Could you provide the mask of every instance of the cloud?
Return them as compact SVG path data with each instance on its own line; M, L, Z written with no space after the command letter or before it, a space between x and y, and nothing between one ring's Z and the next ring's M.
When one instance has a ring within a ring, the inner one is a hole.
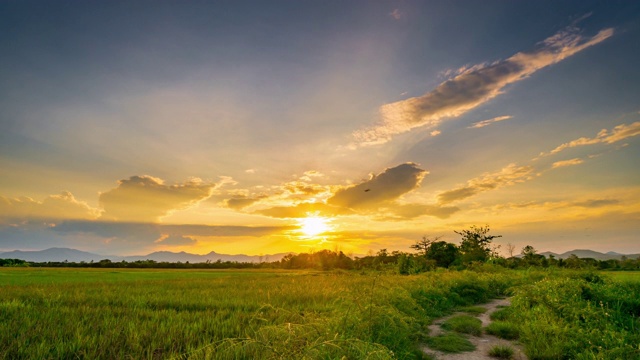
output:
M397 217L397 220L411 219L423 216L431 216L443 219L449 218L452 215L461 209L457 207L435 205L413 204L405 204L403 205L398 205L390 208L391 212Z
M246 197L236 197L238 198L234 198L228 199L224 201L227 207L237 210L240 210L253 204L265 197L250 198Z
M468 181L466 186L443 192L438 195L438 203L445 204L465 199L483 192L495 189L520 183L533 178L534 167L528 166L518 166L515 164L510 164L496 173L487 173L480 177Z
M419 127L431 128L437 126L442 120L460 116L503 93L506 86L524 79L541 69L559 62L589 47L599 43L612 36L614 32L612 28L604 29L594 36L585 38L579 34L579 29L572 26L555 34L542 42L532 51L518 53L507 59L490 64L482 64L463 69L459 75L438 85L435 89L421 96L383 105L379 110L381 118L379 124L354 132L355 142L362 146L387 143L394 135L406 132Z
M165 234L153 242L161 245L176 246L195 245L197 242L197 240L191 237L187 236L183 236L169 235Z
M301 203L294 206L278 206L256 211L256 213L270 217L281 218L303 218L311 214L318 216L333 217L333 216L346 215L354 213L352 210L319 202L314 203Z
M614 199L591 199L589 200L577 202L572 203L572 205L580 207L591 208L598 208L612 205L616 205L620 204L620 200Z
M165 185L162 180L146 175L141 176L132 176L128 179L120 180L117 187L99 195L99 201L104 209L102 219L109 220L144 222L153 222L175 210L185 209L211 196L212 191L221 184L206 183L199 179L191 179L182 184L170 185ZM228 183L229 179L224 178L222 183Z
M584 162L582 159L578 158L574 158L574 159L559 161L555 162L552 164L552 168L556 168L570 166L582 164Z
M423 179L429 173L425 170L421 169L414 163L406 163L395 167L387 169L379 175L372 175L370 179L357 185L352 186L338 190L327 202L331 205L353 209L360 209L375 208L385 203L396 199L402 195L418 187Z
M610 144L621 141L634 136L640 135L640 122L635 122L629 125L625 124L616 125L610 132L606 129L602 129L594 138L582 137L559 146L547 153L540 153L539 157L549 156L560 152L567 149L577 147L602 143Z
M276 206L266 209L255 211L255 213L267 216L281 218L297 218L306 217L310 215L329 217L357 214L374 215L384 214L392 220L410 219L422 216L431 216L446 218L460 209L457 208L418 204L399 204L395 201L405 194L417 188L428 172L419 168L415 163L405 163L392 168L388 168L378 175L371 175L370 179L355 185L340 188L324 202L306 202L285 206Z
M390 14L389 12L389 16L395 20L399 20L403 17L403 13L398 9L394 9Z
M84 202L78 201L70 192L66 191L56 195L50 195L40 202L28 197L21 197L12 199L0 196L0 223L4 219L7 221L22 221L34 219L42 220L69 219L94 219L98 217L100 213L97 209L92 208Z
M501 116L490 119L477 122L468 127L469 128L480 128L485 127L494 123L506 120L513 118L513 116L508 115L506 116Z
M174 245L192 245L194 238L199 236L216 237L259 237L282 233L296 228L289 226L262 226L258 227L246 226L222 226L200 225L166 225L155 223L121 222L97 221L64 221L48 229L59 234L76 234L89 235L103 239L110 243L121 242L128 246L142 246L155 244Z
M433 130L435 131L431 131L430 134L430 135L435 137L436 136L440 135L441 133L441 131L437 130Z

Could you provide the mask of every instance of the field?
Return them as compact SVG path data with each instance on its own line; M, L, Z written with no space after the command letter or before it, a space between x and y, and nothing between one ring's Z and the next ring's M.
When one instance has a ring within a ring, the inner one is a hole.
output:
M353 272L152 270L0 268L0 359L290 359L417 359L423 356L418 346L428 338L427 326L433 319L452 312L456 308L481 303L496 297L515 294L509 316L504 319L542 332L547 338L542 340L532 331L521 330L521 339L531 359L575 358L606 359L613 354L637 356L640 303L640 276L611 280L615 276L550 270L522 271L488 269L480 272L460 271L436 271L413 276ZM571 338L573 346L558 346L552 336L559 336L560 341ZM550 342L546 350L535 352L541 340ZM576 352L585 350L589 350L583 358Z

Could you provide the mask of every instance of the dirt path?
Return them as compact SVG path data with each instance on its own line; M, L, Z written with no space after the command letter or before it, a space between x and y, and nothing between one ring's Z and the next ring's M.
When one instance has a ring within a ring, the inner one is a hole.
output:
M514 351L513 360L526 360L527 358L520 346L516 345L511 341L498 338L484 333L480 336L476 336L468 335L468 340L476 346L476 350L470 352L466 352L454 354L445 353L431 349L425 346L423 350L425 353L433 356L438 360L495 360L495 358L489 356L488 353L491 348L496 345L510 346ZM482 326L485 327L491 323L490 315L500 307L511 305L509 299L496 299L486 304L480 305L488 310L485 313L475 316L482 321ZM430 336L436 336L445 332L440 326L445 321L453 316L466 313L456 313L446 317L436 320L433 324L429 326L430 332Z

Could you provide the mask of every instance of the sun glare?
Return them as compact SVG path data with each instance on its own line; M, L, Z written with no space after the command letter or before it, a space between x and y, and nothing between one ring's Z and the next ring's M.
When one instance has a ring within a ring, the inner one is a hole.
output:
M307 237L312 237L327 231L331 228L328 224L328 219L321 217L311 216L298 220L299 224L300 224L301 230Z

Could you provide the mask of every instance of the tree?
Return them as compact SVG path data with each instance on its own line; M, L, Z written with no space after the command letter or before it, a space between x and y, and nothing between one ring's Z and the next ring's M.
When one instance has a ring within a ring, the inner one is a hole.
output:
M505 246L507 246L507 251L509 255L510 258L512 258L515 250L515 245L509 243Z
M433 237L435 238L430 238L425 235L426 236L423 236L421 240L416 241L416 243L410 246L413 249L426 256L432 243L436 242L437 241L441 238L441 236Z
M435 241L437 242L432 242L426 254L426 258L435 261L437 266L442 267L448 267L457 260L460 254L459 248L454 244L443 241Z
M486 261L494 255L491 246L492 240L503 236L499 235L489 235L490 229L488 225L483 226L485 227L472 226L468 229L454 232L462 236L462 240L460 244L460 248L462 255L462 259L464 263L470 263L476 261Z

